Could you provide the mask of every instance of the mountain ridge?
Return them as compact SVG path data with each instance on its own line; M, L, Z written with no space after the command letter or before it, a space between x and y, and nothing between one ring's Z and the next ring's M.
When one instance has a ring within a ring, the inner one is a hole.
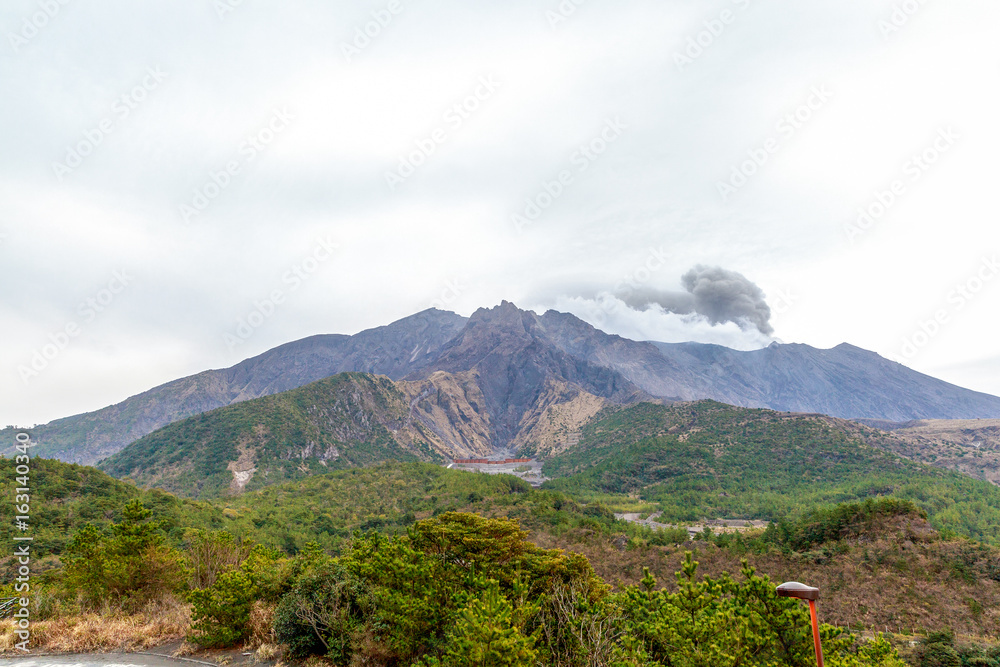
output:
M416 367L454 335L466 319L454 313L429 309L384 326L366 330L352 336L340 334L320 334L283 344L227 368L208 370L159 385L105 408L60 419L29 429L38 443L35 454L77 463L92 464L120 450L126 445L174 421L238 402L291 389L346 371L391 372L397 375ZM365 359L366 344L374 356Z
M289 342L225 369L207 371L158 386L101 410L60 419L32 429L39 454L73 462L94 463L163 426L212 409L292 389L343 372L366 372L408 382L427 382L439 371L450 374L449 384L470 385L460 393L481 395L490 427L476 426L460 437L475 440L474 430L491 429L493 446L529 446L531 439L525 435L546 413L539 409L540 401L556 407L553 395L580 396L590 412L597 402L680 401L710 399L745 407L763 407L781 411L818 412L841 418L890 420L1000 417L1000 398L945 383L847 343L825 350L802 344L774 344L756 351L739 351L712 344L635 341L599 330L571 314L548 310L540 315L505 301L492 308L480 308L469 317L433 308L354 335L323 334ZM542 448L559 448L560 442L550 442ZM530 412L533 424L520 423Z

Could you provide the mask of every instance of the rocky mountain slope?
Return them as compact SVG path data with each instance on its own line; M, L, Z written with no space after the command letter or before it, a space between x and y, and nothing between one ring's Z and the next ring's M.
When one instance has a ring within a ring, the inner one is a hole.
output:
M494 446L508 447L523 430L526 414L535 409L543 394L551 394L549 404L567 401L582 393L605 398L617 404L652 398L614 369L593 363L564 351L551 341L534 313L517 309L513 304L505 302L499 307L475 312L460 334L445 346L437 360L429 367L411 374L408 378L422 378L436 371L451 373L473 373L484 400L483 407L490 418L494 434Z
M868 351L845 343L826 350L800 344L773 344L766 348L753 351L737 351L716 345L655 343L661 354L700 377L713 377L711 398L736 405L763 407L785 411L821 413L843 418L875 418L901 421L917 418L946 419L1000 416L1000 398L962 388L920 373ZM689 400L704 397L692 394L683 396Z
M223 406L292 389L341 372L367 372L411 383L417 396L428 392L413 408L423 415L427 428L436 428L467 450L511 448L544 453L562 449L604 403L712 399L735 405L827 414L838 417L890 420L1000 418L1000 398L964 389L919 373L867 351L845 344L826 350L792 343L744 353L715 345L638 342L602 332L570 314L548 311L541 316L504 301L499 307L477 310L470 318L431 309L388 325L349 336L333 335L315 336L284 345L227 369L209 371L166 384L99 411L58 420L34 429L38 454L78 462L95 462L168 423Z

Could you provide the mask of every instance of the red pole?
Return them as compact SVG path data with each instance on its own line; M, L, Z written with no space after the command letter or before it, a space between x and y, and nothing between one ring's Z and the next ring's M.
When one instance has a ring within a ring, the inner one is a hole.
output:
M818 667L824 667L824 664L820 639L818 624L818 620L816 608L816 604L814 600L808 600L812 622L813 636L814 640L815 652Z

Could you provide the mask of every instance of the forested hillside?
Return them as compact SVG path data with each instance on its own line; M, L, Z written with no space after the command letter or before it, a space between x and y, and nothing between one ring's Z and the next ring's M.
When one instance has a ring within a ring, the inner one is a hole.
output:
M777 518L800 515L818 506L882 495L911 499L927 511L934 526L1000 544L1000 487L905 459L879 447L888 434L826 417L739 408L709 401L671 406L644 404L608 411L584 428L579 445L545 462L544 473L555 478L544 486L584 498L601 499L606 494L633 494L663 512L663 519L692 521L701 518Z
M954 630L981 637L1000 630L1000 551L968 540L940 535L928 525L925 513L910 502L884 498L811 510L753 534L701 536L691 544L683 530L658 532L615 520L607 506L554 490L534 489L515 477L461 472L426 463L393 463L326 473L211 502L185 501L159 491L143 491L88 468L34 458L32 466L38 476L33 533L45 562L37 577L33 621L39 642L58 642L69 651L86 636L86 649L144 647L182 635L193 646L247 646L265 657L323 655L338 665L366 659L371 664L467 665L486 655L519 655L517 666L604 664L666 666L693 655L707 664L809 664L808 621L800 606L773 596L777 579L803 579L823 587L823 619L834 624L823 632L829 665L900 667L889 642L864 643L844 630L890 629L895 633ZM900 645L915 661L933 650L989 659L989 652L940 636L932 644ZM711 637L737 637L756 627L753 643L705 641ZM12 647L15 636L9 627L0 632L0 646ZM573 628L604 628L605 636L567 632ZM4 571L12 582L12 558L6 558ZM607 496L624 504L636 502L626 496ZM488 637L506 637L499 646Z
M143 486L153 486L190 497L212 497L243 491L323 472L391 460L445 460L430 444L430 435L410 417L410 401L388 377L345 373L289 391L228 406L174 423L139 440L121 452L100 463L99 467L117 477L126 477Z

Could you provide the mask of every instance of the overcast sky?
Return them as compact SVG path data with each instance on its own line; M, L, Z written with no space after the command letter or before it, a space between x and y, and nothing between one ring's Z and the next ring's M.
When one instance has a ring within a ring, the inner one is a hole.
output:
M525 308L569 310L612 332L637 338L715 342L750 350L775 340L828 347L847 341L960 385L1000 394L998 219L1000 4L992 0L688 1L508 0L504 2L188 0L5 0L0 11L0 325L0 424L28 425L102 407L171 379L236 362L287 341L318 333L355 333L436 305L465 315L506 298ZM688 294L682 277L699 264L756 284L772 314L767 327L684 312L634 303L625 292Z

